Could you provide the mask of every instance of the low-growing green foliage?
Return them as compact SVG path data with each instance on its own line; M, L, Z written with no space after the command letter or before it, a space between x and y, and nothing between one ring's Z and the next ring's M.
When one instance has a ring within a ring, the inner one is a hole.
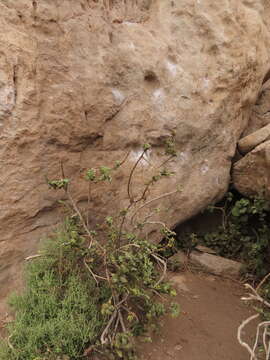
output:
M242 261L245 265L245 272L260 279L270 271L270 263L269 259L270 251L270 236L269 217L270 203L262 198L257 197L251 198L239 197L239 194L234 194L230 191L226 196L224 203L220 206L209 206L206 211L210 212L217 211L222 214L222 224L216 230L206 233L191 234L187 240L183 243L186 247L195 247L198 243L208 246L216 251L220 255L225 257Z
M50 239L46 240L40 252L40 256L28 263L26 269L26 290L20 295L13 294L10 300L10 305L16 313L16 319L8 325L10 347L3 343L0 353L0 360L22 360L55 359L59 356L67 355L71 359L79 358L87 344L95 342L104 322L98 310L99 304L103 297L102 289L96 288L94 280L83 266L81 268L82 255L80 247L82 240L78 234L78 230L75 224L69 221L65 223L62 230Z
M88 215L90 209L79 209L69 190L69 179L65 177L63 166L61 179L47 181L51 189L64 191L68 199L68 208L72 208L73 214L65 223L63 229L46 241L39 254L30 258L26 271L26 291L21 295L14 295L10 302L16 314L15 320L8 325L9 340L1 345L0 360L72 360L92 358L93 353L109 359L135 359L134 336L142 336L149 341L149 330L156 327L158 318L168 312L175 316L180 312L178 304L167 301L161 294L172 296L177 294L165 277L167 266L164 254L174 247L174 233L159 221L149 221L150 217L159 213L159 209L146 213L145 217L137 221L135 216L140 209L146 207L152 200L145 201L152 185L163 178L174 174L163 166L175 157L173 138L166 143L167 160L163 161L156 174L152 174L141 194L132 189L132 179L139 163L150 148L150 144L145 144L142 153L131 170L127 183L127 193L130 203L117 214L106 216L105 223L90 229ZM126 161L117 162L113 167L103 166L87 170L84 179L92 185L99 182L111 183L115 171ZM147 224L157 224L165 240L162 244L155 244L147 240ZM91 202L89 190L88 204Z

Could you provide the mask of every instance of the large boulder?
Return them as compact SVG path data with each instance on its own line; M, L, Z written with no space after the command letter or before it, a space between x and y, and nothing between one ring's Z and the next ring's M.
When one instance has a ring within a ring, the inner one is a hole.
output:
M177 155L171 167L177 175L165 181L160 181L148 198L172 191L181 184L182 192L161 200L167 211L159 214L156 220L162 219L172 227L190 217L224 194L230 178L231 159L234 154L237 140L247 124L251 107L255 102L264 77L269 69L270 38L267 23L270 15L269 2L262 0L215 1L211 0L152 1L148 0L125 1L119 0L1 0L0 5L0 220L1 227L0 258L1 307L7 293L20 285L20 266L25 256L32 254L41 235L45 234L64 217L59 210L58 201L63 195L48 189L45 178L61 177L60 162L64 165L65 173L76 185L72 189L74 198L82 205L86 202L86 186L81 176L85 169L99 164L109 166L130 152L128 160L109 190L100 185L92 192L91 221L108 214L113 214L127 203L127 174L141 153L141 144L150 142L154 149L138 169L133 189L139 192L154 167L159 163L162 140L175 132Z

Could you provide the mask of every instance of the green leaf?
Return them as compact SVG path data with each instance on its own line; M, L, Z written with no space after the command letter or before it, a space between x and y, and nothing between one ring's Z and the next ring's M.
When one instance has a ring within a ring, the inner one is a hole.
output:
M151 145L147 143L146 142L143 146L143 150L146 151L150 149L151 147Z
M177 303L171 303L171 309L170 307L171 315L174 319L175 318L179 316L180 314L180 305Z
M96 173L95 169L92 168L88 170L86 174L86 180L91 181L95 181L96 177Z

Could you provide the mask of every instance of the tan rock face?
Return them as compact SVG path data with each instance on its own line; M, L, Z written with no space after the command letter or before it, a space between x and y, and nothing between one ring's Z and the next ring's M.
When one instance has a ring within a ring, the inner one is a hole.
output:
M34 252L40 236L45 234L63 217L56 202L62 195L48 189L44 177L54 178L60 176L60 160L64 165L66 176L80 185L73 187L74 196L82 205L85 201L86 187L82 179L82 173L86 168L98 165L110 165L130 151L129 159L110 189L99 186L92 193L92 221L125 206L127 200L126 175L140 154L141 145L146 142L152 143L154 149L138 170L134 184L137 192L148 178L149 171L159 163L162 139L175 131L178 155L171 167L176 173L175 177L161 183L150 193L149 198L165 193L181 185L182 193L163 200L163 206L169 210L159 215L171 227L193 215L212 201L222 196L227 187L231 163L237 141L247 123L251 105L255 102L262 80L269 69L269 33L266 25L270 15L268 3L262 0L217 1L209 0L157 1L145 0L130 1L124 6L124 1L56 0L1 0L0 5L0 220L1 227L0 250L0 278L2 299L15 285L19 286L20 266L24 257Z

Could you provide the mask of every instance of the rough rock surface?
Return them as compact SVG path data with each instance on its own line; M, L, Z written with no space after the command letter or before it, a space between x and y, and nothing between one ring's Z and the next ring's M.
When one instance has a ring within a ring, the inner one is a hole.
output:
M241 193L247 196L262 195L270 199L270 141L266 141L258 146L234 164L232 174L232 180L237 190Z
M79 0L1 0L0 5L0 219L1 228L0 249L0 281L1 285L0 304L9 291L20 284L20 265L24 257L34 252L41 234L45 234L62 216L56 201L62 196L48 189L44 177L54 178L60 176L60 160L64 165L66 175L79 185L73 188L74 197L82 204L86 201L86 189L82 177L82 171L91 166L110 165L131 151L129 159L108 192L101 185L92 192L92 221L125 206L127 199L125 176L140 154L140 145L145 142L151 143L154 148L147 161L142 164L136 176L137 191L148 178L148 171L160 162L159 150L162 140L174 130L178 155L172 166L177 175L168 181L160 182L151 196L156 196L182 185L182 192L162 201L168 211L159 215L170 227L190 217L212 201L222 196L228 184L231 162L238 138L247 124L251 106L255 101L263 79L269 68L269 31L267 27L270 11L268 0L241 0L237 1L189 0L174 1L156 0L119 1Z

